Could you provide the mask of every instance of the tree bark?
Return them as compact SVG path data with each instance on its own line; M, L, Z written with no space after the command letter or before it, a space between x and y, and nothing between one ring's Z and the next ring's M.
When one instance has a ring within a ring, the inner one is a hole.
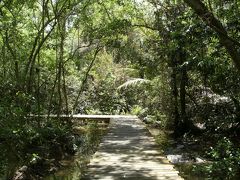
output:
M170 65L172 69L171 80L171 85L173 101L173 107L174 105L173 112L174 128L175 130L173 131L176 131L179 124L180 114L179 116L178 99L178 93L179 95L177 84L177 63L175 54L174 52L171 56L171 65Z
M63 65L62 69L63 68L62 72L63 70L62 75L63 73L63 93L65 102L66 112L67 116L69 114L68 99L67 93L66 82L65 73L65 69Z
M13 59L14 63L14 69L15 75L16 85L18 85L20 81L19 80L19 68L18 61L16 53L15 48L12 48L9 42L9 36L7 31L5 31L5 40L6 46L8 49Z
M29 71L25 71L25 79L27 79L27 87L27 92L31 93L32 91L32 85L34 77L34 69L36 61L36 59L44 43L48 38L51 34L54 29L54 28L56 24L56 22L54 23L52 28L44 38L40 41L36 50L35 53L34 52L32 59L28 62L30 62L29 67L30 70L28 79L27 78L28 72ZM26 70L28 69L27 67Z
M187 78L188 80L187 76L187 72L186 65L184 65L185 58L186 58L185 54L181 49L180 52L180 56L179 56L182 68L181 66L181 73L180 90L180 102L181 118L183 124L189 123L188 122L188 120L186 112L186 88Z
M59 115L61 114L62 106L62 74L63 66L64 54L65 36L65 31L66 31L65 27L66 23L66 19L64 15L63 17L58 18L58 31L60 36L59 53L59 57L57 61L58 71L58 80L57 89L59 97L58 102L58 110L57 114Z
M227 31L221 22L216 18L212 12L208 10L208 9L205 5L201 0L184 0L184 2L188 4L197 14L204 22L216 32L219 38L220 42L226 49L237 69L240 71L240 43L229 36Z
M5 44L3 44L2 49L2 66L3 70L2 79L5 79L6 75L6 49Z
M87 82L89 74L97 58L97 56L101 49L99 46L99 44L94 54L94 56L86 72L80 88L76 99L72 110L72 113L74 113L77 107L78 103L78 101L83 91L84 91L85 85Z

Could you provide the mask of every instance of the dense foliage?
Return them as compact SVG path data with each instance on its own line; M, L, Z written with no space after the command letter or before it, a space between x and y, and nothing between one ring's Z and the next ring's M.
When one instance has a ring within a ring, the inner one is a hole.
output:
M236 0L231 1L215 0L177 0L103 0L30 0L26 1L8 0L1 0L0 5L0 144L1 148L0 153L0 174L6 174L5 170L9 168L7 177L11 177L16 169L22 165L31 162L35 157L57 158L42 154L45 150L51 154L55 146L59 146L62 151L72 152L74 142L70 141L72 132L72 124L71 119L64 121L60 119L42 118L38 115L63 114L118 114L130 113L139 115L144 121L154 123L160 128L172 130L176 139L188 135L215 134L216 139L229 138L222 141L211 152L211 159L218 161L209 167L211 173L216 170L227 172L228 176L232 176L230 172L239 170L239 154L237 138L240 132L240 78L239 73L240 65L239 52L240 24L239 20L240 8L240 2ZM225 146L227 152L219 157L218 150L220 146ZM71 142L66 147L61 145L66 141ZM10 167L11 162L18 162L16 166ZM220 168L228 165L228 169ZM15 156L5 156L9 153ZM226 157L224 161L219 160Z

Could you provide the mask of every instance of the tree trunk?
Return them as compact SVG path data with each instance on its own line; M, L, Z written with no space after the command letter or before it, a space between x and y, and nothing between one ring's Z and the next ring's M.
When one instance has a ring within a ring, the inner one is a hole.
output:
M87 82L89 74L97 58L97 56L100 50L101 50L99 46L99 44L96 50L92 60L86 72L83 80L81 84L81 86L79 90L78 94L74 103L73 110L72 108L72 113L75 113L76 107L77 109L78 101L79 99L83 91L84 91L85 85Z
M188 118L186 110L186 98L187 92L186 90L188 78L187 71L187 67L185 63L186 61L186 52L181 48L177 50L177 51L180 67L179 66L180 72L180 89L179 91L180 95L179 101L180 99L180 116L178 124L176 124L174 133L176 137L178 137L190 132L193 134L197 135L201 133L201 130L194 125L192 121Z
M66 85L65 72L65 68L63 67L62 66L63 70L63 93L65 102L66 112L67 116L69 113L68 101L67 90Z
M172 67L171 82L173 102L173 107L174 105L173 112L174 127L174 131L176 131L179 124L179 118L180 118L178 106L178 93L179 95L177 84L177 65L176 56L175 56L176 54L175 53L170 56L172 56L171 59L171 64L170 66Z
M6 76L6 49L5 44L3 44L2 49L2 64L3 71L2 74L3 72L2 76L3 81L4 80Z
M19 67L17 58L15 46L13 47L15 48L12 48L9 42L9 36L7 31L5 31L5 40L6 46L8 49L13 59L14 63L14 70L15 74L14 72L16 84L18 86L20 81L19 80Z
M180 102L181 118L183 124L189 123L188 122L188 120L186 112L186 88L187 78L188 80L187 76L187 72L186 65L184 65L184 62L186 57L185 53L181 50L180 51L180 56L179 56L182 68L181 66L181 72L180 89Z
M62 17L58 19L58 25L60 38L59 57L57 62L58 68L58 72L57 77L58 75L58 80L57 89L59 98L58 101L58 113L57 111L58 117L61 113L62 107L62 71L64 56L64 51L65 35L65 26L66 20L65 22L65 17Z
M212 12L210 12L203 2L200 0L184 0L197 14L204 22L216 32L219 38L220 42L226 49L237 69L240 71L240 43L229 36L227 31L220 21L220 20L217 19Z

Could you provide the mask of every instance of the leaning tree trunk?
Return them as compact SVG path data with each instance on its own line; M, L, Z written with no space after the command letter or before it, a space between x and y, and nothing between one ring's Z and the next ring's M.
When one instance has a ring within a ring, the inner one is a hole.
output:
M204 22L216 32L219 38L220 42L226 49L237 69L240 71L240 43L236 40L230 37L226 29L223 25L220 20L216 18L212 12L208 10L208 9L203 2L204 1L198 0L184 0L197 14Z

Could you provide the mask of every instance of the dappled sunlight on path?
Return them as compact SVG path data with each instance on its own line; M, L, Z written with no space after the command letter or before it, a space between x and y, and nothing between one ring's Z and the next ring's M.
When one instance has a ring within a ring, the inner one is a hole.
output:
M146 129L144 125L140 120L135 117L128 116L130 117L122 117L112 118L110 124L110 130L108 134L104 137L98 151L96 152L87 168L85 175L83 179L115 180L125 179L154 180L162 179L171 180L182 179L174 168L160 152L157 145L154 140L154 139Z

